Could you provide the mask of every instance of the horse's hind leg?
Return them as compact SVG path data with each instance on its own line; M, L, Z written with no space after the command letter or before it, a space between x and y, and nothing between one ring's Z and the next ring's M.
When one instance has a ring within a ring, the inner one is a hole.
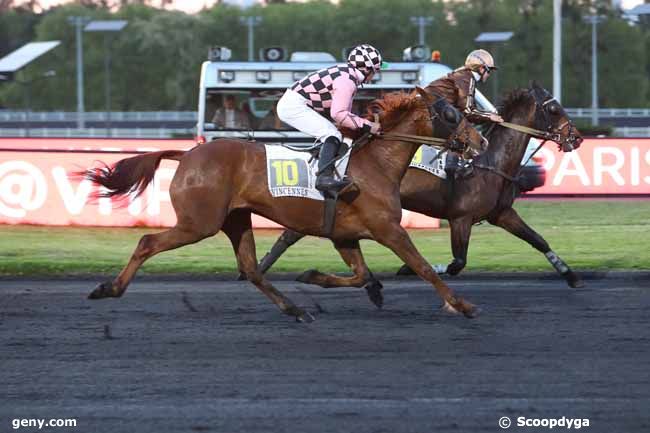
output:
M560 275L566 280L570 287L576 288L585 286L582 279L575 273L571 269L550 247L543 237L525 223L513 208L508 208L503 211L494 217L487 220L492 224L496 225L530 244L534 248L544 254L547 259Z
M204 230L199 231L189 227L183 227L177 225L171 229L160 233L144 235L140 240L128 263L123 269L115 280L106 282L99 285L87 296L91 299L98 299L108 297L119 297L123 295L128 285L141 265L149 258L161 252L177 248L189 244L197 242L216 233L218 229L208 231Z
M283 313L295 317L297 321L306 322L310 322L314 320L311 315L295 305L292 301L276 289L264 276L259 270L257 264L255 242L252 228L250 211L246 210L238 210L232 212L227 218L222 229L232 243L240 270L246 277L251 282L273 302L274 302Z
M311 270L307 271L298 277L298 281L323 287L362 287L364 284L370 300L380 309L383 304L383 296L381 292L382 286L380 282L374 278L366 264L362 254L358 240L350 240L344 241L334 242L335 247L345 262L355 274L350 277L343 277L332 274L325 274L315 270Z

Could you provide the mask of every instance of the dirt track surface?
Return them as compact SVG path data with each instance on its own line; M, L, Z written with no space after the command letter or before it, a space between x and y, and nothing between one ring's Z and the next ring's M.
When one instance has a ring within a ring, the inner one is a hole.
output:
M517 418L588 418L591 425L580 430L590 432L650 432L650 281L613 278L590 281L585 289L569 289L560 280L460 280L447 280L457 292L483 308L483 314L473 321L439 312L439 302L429 287L417 280L385 282L385 309L377 311L360 289L323 289L286 281L277 283L278 288L317 317L313 324L298 324L282 314L248 283L193 281L136 281L121 299L91 301L84 298L95 284L87 281L0 281L0 431L40 431L35 428L12 429L13 418L76 418L77 428L43 428L40 432L435 432L504 431L496 424L503 415L513 419L509 431L567 431L566 427L517 427Z

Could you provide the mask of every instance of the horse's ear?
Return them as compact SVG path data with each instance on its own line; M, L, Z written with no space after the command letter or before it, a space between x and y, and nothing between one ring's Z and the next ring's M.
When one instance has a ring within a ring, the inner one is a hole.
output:
M533 80L530 81L530 88L536 89L540 89L540 87L541 87L537 81L533 79Z
M418 86L416 86L416 91L424 100L427 104L429 104L433 102L433 97L429 94L422 88Z

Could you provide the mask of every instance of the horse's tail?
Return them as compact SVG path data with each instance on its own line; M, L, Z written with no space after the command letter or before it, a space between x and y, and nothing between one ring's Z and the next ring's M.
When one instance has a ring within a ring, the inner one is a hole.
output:
M113 197L126 196L131 193L135 193L134 198L143 193L147 186L153 179L156 171L162 159L180 160L186 151L176 150L167 150L148 153L120 160L112 166L105 165L100 168L90 169L80 173L83 178L90 180L95 184L105 187L105 189L97 193L95 197Z

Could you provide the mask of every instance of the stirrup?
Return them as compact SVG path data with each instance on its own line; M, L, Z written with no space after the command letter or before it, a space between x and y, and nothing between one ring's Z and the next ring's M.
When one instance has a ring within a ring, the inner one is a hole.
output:
M332 179L332 181L325 185L320 185L316 184L315 188L321 192L325 192L333 194L337 194L341 191L349 187L352 182L349 180L340 180Z

